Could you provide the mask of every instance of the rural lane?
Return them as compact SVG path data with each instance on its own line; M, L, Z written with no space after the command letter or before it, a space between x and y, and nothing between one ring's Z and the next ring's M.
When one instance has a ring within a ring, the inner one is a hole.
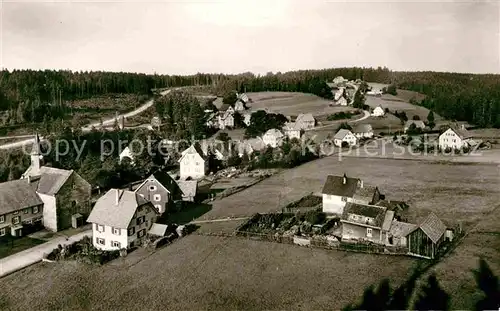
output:
M137 115L143 112L154 105L154 100L149 100L138 108L134 110L124 114L119 115L118 118L122 117L127 118ZM34 138L30 138L32 139L28 139L16 142L0 145L0 150L12 149L22 147L26 145L32 144L34 142ZM98 123L93 123L89 125L82 127L82 132L88 132L92 130L92 127L97 127L101 126L101 122L96 122ZM115 121L115 117L102 121L102 125L106 126L107 125L112 125ZM171 92L171 89L159 93L164 96ZM44 137L40 137L41 141ZM12 137L7 137L10 138Z
M0 277L2 277L34 264L40 262L45 254L50 253L53 249L57 248L59 244L63 246L79 241L85 237L85 236L92 237L92 230L88 230L72 236L68 238L64 237L59 237L44 243L7 257L0 259Z

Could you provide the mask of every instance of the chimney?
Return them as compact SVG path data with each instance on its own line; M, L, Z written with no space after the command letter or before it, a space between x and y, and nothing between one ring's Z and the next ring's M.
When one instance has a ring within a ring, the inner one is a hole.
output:
M360 180L359 184L360 182L360 188L363 188L363 184L364 186L363 181L364 180Z
M119 204L120 196L120 190L118 189L116 189L116 199L115 204L117 205Z
M347 182L347 178L346 174L344 174L343 179L343 184L345 185Z

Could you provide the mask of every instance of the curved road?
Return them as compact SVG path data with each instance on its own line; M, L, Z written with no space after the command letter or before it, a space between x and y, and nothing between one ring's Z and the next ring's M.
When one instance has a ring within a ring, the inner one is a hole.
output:
M148 101L135 110L129 112L118 116L119 118L121 117L128 118L139 114L143 112L154 105L154 99ZM28 139L16 142L0 145L0 150L12 149L22 147L26 145L33 144L35 138L30 138L32 139ZM87 132L91 131L92 127L96 127L96 128L101 126L101 122L96 122L98 123L93 123L89 125L82 127L82 132ZM106 126L107 125L113 125L116 119L113 117L102 122L102 125ZM164 96L171 92L171 89L160 92L161 96ZM43 137L40 136L40 139L43 140ZM7 138L12 138L11 136Z

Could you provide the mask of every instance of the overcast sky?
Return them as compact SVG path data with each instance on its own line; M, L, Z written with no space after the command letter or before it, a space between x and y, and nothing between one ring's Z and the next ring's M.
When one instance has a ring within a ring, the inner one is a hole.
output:
M93 70L152 72L171 74L186 74L200 72L214 72L235 73L249 71L260 73L304 69L352 66L386 66L394 70L424 70L487 73L500 73L499 6L498 2L392 2L365 1L354 3L312 0L291 0L169 1L143 2L133 1L99 2L95 1L75 2L28 2L1 0L1 67L10 68Z

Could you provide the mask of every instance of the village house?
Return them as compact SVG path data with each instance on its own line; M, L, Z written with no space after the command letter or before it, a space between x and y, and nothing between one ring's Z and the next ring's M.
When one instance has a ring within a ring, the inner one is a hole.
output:
M252 113L250 112L246 112L242 114L243 119L243 123L247 126L249 126L251 122L251 117Z
M341 97L337 100L334 102L338 105L343 106L347 106L348 104L348 103L347 99L343 96Z
M439 136L439 148L444 150L449 148L450 149L461 150L462 148L469 147L476 144L471 137L470 133L464 128L460 129L454 129L450 127L444 132Z
M283 140L284 135L279 130L275 129L270 129L263 135L262 139L265 145L272 146L270 147L275 148L281 145Z
M298 115L295 121L296 125L298 128L303 130L310 129L314 128L316 124L316 121L312 114L310 113L302 114L302 113Z
M180 163L180 178L184 180L189 178L194 179L198 179L203 177L207 174L209 169L208 164L207 157L202 150L199 144L195 143L185 150L182 153L181 157L178 162Z
M364 185L363 181L357 178L353 178L347 177L345 173L343 176L328 175L322 190L322 202L323 204L322 211L329 214L343 215L343 214L346 203L367 204L375 204L380 200L381 194L377 187L375 187Z
M21 177L23 179L28 179L34 189L44 203L43 210L43 223L45 228L54 232L83 225L84 218L89 214L90 210L91 185L78 174L72 170L59 169L45 166L41 166L41 159L40 144L38 135L36 135L35 142L31 154L31 165Z
M301 129L299 125L295 122L288 122L284 124L283 130L286 136L290 139L291 139L295 138L300 140L301 136Z
M376 106L378 107L374 108L372 113L371 114L372 116L379 117L383 117L385 115L385 111L384 110L381 106Z
M164 172L156 172L150 176L135 189L135 193L139 194L139 195L152 203L160 214L162 214L172 208L177 201L182 200L182 191L179 187L174 179L168 174Z
M335 93L334 96L334 101L338 101L340 98L345 97L345 95L346 89L343 87L339 87Z
M237 93L237 98L242 101L245 105L249 102L250 102L250 99L247 94L243 93Z
M16 180L0 183L0 239L7 236L19 237L33 232L43 228L43 202L33 188L28 180Z
M92 223L93 244L96 248L107 251L125 249L140 245L141 240L144 238L159 214L158 213L152 203L148 201L135 192L124 190L112 189L98 199L86 222Z
M232 107L228 107L227 110L219 112L218 119L218 128L220 129L233 128L234 126L234 110Z
M128 159L129 163L133 165L134 163L134 157L132 152L128 145L123 150L119 155L119 162L122 163L126 159Z
M374 134L372 126L369 124L358 124L358 125L354 127L353 131L352 131L355 136L359 139L364 138L373 138Z
M245 111L247 109L244 102L240 99L238 99L234 105L234 110L238 112Z
M342 241L368 241L380 244L383 244L384 240L383 236L385 232L389 232L391 221L385 221L386 215L386 208L378 206L352 203L347 203L341 218L342 230ZM388 214L388 219L390 219L390 214Z
M447 227L432 211L422 223L407 234L406 238L410 255L431 259L435 258L441 245L445 241L446 235Z
M333 140L334 138L334 144L339 147L342 147L344 143L348 145L349 146L353 146L357 144L357 139L355 135L349 130L345 129L341 129L334 135Z
M425 128L426 127L424 122L420 120L409 120L405 123L404 128L404 132L406 133L411 126L414 125L415 125L415 128L418 129L424 130Z
M177 183L182 192L182 201L190 202L194 202L196 198L198 186L198 181L196 180L178 180Z

